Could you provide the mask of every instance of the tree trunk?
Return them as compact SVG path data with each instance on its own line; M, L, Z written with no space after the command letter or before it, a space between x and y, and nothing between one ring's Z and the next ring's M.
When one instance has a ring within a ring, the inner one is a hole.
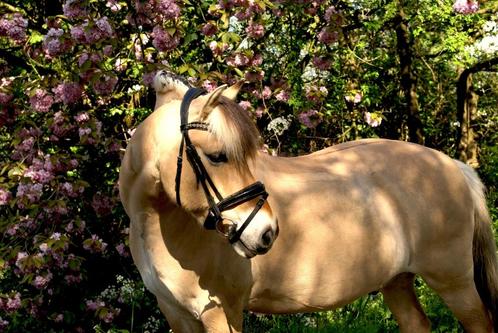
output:
M400 64L401 90L405 98L406 104L406 110L409 141L424 144L424 135L423 126L420 118L419 111L418 97L416 91L416 77L413 71L413 43L408 26L405 13L401 6L396 20L397 50L399 58Z
M457 85L457 119L460 124L460 130L458 138L457 155L460 160L474 167L478 167L478 161L477 157L478 151L478 146L475 139L475 133L472 127L477 111L478 96L475 92L472 85L472 74L470 70L466 68L460 75Z
M476 139L476 134L472 126L477 114L477 106L479 95L474 91L472 81L472 74L482 71L493 71L494 66L498 65L498 57L483 61L478 63L469 68L463 70L458 79L457 86L457 119L460 124L460 130L457 139L457 155L460 160L474 167L478 167L478 145Z

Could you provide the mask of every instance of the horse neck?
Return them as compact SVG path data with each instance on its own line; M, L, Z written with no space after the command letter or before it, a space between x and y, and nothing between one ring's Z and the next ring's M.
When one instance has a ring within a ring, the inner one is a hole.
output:
M154 109L157 109L166 104L174 100L182 100L185 92L177 90L170 90L164 93L156 93L156 101Z

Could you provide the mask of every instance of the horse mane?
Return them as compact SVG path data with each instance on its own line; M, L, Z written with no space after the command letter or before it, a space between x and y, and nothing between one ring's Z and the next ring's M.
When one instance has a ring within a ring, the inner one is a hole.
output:
M260 135L258 130L248 112L242 108L239 104L228 98L221 96L218 101L220 106L214 109L206 120L209 124L209 130L219 141L223 142L224 149L228 159L234 162L240 168L247 167L247 159L253 158L261 146Z
M156 98L155 109L167 103L172 100L179 99L181 100L185 94L191 86L188 81L184 78L171 72L163 70L159 70L156 74L153 81L153 87L156 93Z

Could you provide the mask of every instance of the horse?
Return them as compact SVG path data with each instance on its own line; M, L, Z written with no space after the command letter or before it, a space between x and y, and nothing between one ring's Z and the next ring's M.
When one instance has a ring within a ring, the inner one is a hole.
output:
M417 299L413 279L417 274L441 297L468 332L498 332L498 276L496 247L482 182L472 168L438 151L411 143L381 139L367 139L338 144L308 155L293 157L276 157L261 151L260 135L251 118L235 101L241 84L224 85L207 94L189 85L183 78L164 71L158 73L154 82L157 100L155 110L138 127L129 142L123 158L119 176L120 198L130 221L129 243L133 259L146 286L156 297L160 308L174 332L242 332L243 310L271 314L311 312L337 308L371 292L380 291L401 332L430 332L430 323Z

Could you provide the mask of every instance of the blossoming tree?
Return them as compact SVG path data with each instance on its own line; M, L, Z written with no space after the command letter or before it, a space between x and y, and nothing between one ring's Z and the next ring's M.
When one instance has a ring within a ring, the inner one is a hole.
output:
M122 150L137 124L152 111L154 95L149 86L157 69L166 68L188 78L191 83L209 91L221 84L245 80L240 106L252 115L260 128L269 154L295 154L308 152L336 142L371 136L414 140L412 126L417 126L426 144L454 153L459 130L454 92L459 70L476 64L475 52L485 52L490 59L496 56L496 9L491 1L482 5L470 0L410 3L372 0L357 2L344 1L238 0L201 1L159 0L42 0L9 0L0 3L0 229L0 331L15 332L82 332L115 328L137 331L166 329L153 299L145 291L132 264L127 245L127 220L118 201L116 183ZM490 122L480 127L482 146L496 138L488 134L498 125ZM493 120L498 119L497 108L483 97L483 106ZM478 80L485 90L496 84L496 78L488 76ZM406 43L399 47L400 37L396 32L404 24ZM407 96L419 106L410 114ZM402 10L406 15L399 19Z

